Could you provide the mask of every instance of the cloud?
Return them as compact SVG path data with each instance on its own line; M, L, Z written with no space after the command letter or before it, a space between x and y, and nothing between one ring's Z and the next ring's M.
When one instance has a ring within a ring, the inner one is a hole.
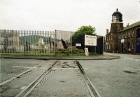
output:
M140 3L136 0L104 0L106 1L100 0L1 0L0 3L0 14L1 12L0 19L0 28L26 29L41 29L51 30L55 29L66 30L71 30L73 31L79 28L80 26L85 25L91 25L96 27L96 29L97 33L101 35L105 35L105 29L110 27L112 13L118 8L122 13L124 17L124 23L131 22L129 23L139 21L140 17L139 12L140 14Z

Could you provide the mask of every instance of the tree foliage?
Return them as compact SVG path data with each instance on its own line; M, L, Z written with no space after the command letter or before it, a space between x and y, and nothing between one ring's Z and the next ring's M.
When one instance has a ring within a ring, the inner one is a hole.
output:
M89 25L90 26L83 26L78 29L74 34L72 37L72 44L75 45L77 43L81 43L82 48L84 48L84 38L85 34L90 35L95 34L95 27L93 27Z

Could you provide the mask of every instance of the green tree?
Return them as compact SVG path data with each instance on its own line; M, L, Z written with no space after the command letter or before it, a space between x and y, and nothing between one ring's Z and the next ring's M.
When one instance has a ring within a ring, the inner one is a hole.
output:
M89 25L90 26L83 26L78 29L74 34L72 37L72 44L75 45L77 43L81 43L81 46L84 50L84 40L85 36L84 38L85 34L90 35L96 34L95 31L95 27L93 27Z

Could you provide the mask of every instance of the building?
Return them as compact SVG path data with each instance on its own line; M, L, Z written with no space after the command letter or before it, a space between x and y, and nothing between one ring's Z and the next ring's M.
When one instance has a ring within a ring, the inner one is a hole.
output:
M106 49L107 52L118 53L130 53L135 54L140 53L140 21L130 25L129 24L125 27L123 27L122 13L118 11L118 8L112 15L112 21L110 30L110 32L107 28L105 41Z

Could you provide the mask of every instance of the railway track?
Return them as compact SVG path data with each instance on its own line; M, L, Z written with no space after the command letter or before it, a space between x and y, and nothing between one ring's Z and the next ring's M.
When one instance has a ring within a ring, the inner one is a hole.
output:
M87 86L90 93L91 97L101 97L99 93L95 87L90 80L86 74L82 66L79 61L75 61L75 62L79 68L79 69L85 80Z
M32 68L31 68L27 70L17 75L16 75L13 77L5 81L0 83L0 87L8 83L9 83L19 77L22 76L22 75L32 71L34 69Z
M14 80L18 78L27 73L32 71L35 67L31 68L29 68L29 69L19 74L14 76L15 77L10 78L7 80L0 83L0 87L8 83L9 83ZM36 67L40 67L42 65L40 64Z
M45 71L40 75L33 81L24 89L19 93L14 97L25 97L29 95L32 91L42 80L45 76L46 75L50 72L52 68L58 61L55 61L47 70L43 70Z
M75 65L71 65L66 62L60 62L61 68L59 66L51 68L53 69L51 70L56 70L56 72L56 73L58 73L59 75L59 72L57 72L58 71L64 72L62 71L65 70L68 72L70 72L70 70L71 70L75 71L76 74L76 70L77 71L80 71L78 72L77 73L78 75L79 73L80 72L80 74L83 81L84 79L84 81L83 85L85 82L86 86L86 87L83 88L87 88L87 89L89 92L90 97L101 97L99 93L88 77L85 72L83 67L82 66L79 61L73 61L73 64ZM53 74L49 76L53 76L54 74L55 76L58 74L55 75L55 73L51 73ZM62 79L64 80L60 81L61 82L66 82L66 80ZM28 96L29 97L31 96L32 97L36 96L34 95L30 96L32 95ZM56 95L56 97L59 96L61 95ZM53 80L55 79L51 79L49 80ZM51 96L47 96L45 97L49 97ZM79 96L77 97L81 97L83 96ZM31 93L30 91L28 94ZM66 75L68 74L66 73L65 73ZM63 97L68 97L66 96L65 96ZM25 97L28 95L24 96ZM61 76L63 76L62 74Z
M63 88L67 87L66 89L68 88L67 85L72 85L73 83L74 82L74 84L78 85L79 83L79 87L82 87L86 89L84 90L85 89L79 88L76 89L80 89L77 91L81 91L79 90L82 89L84 91L89 91L84 93L89 96L84 96L85 97L101 97L100 95L93 84L92 83L86 74L83 67L82 66L79 61L72 61L72 63L66 62L67 61L61 62L61 60L58 61L55 61L54 63L49 66L50 67L46 69L44 68L43 72L38 76L31 82L22 90L16 94L17 95L13 97L49 97L54 95L52 95L48 96L48 94L46 94L47 96L38 96L38 94L36 92L37 87L39 91L40 88L47 86L46 87L46 92L47 90L47 89L51 88L56 91L57 92L57 86L56 87L55 89L53 89L53 88L51 85L54 85L54 87L56 82L56 85L57 85L57 81L58 79L62 78L62 80L58 81L62 83L68 82L70 83L63 84L62 87L58 87L58 90L62 90L60 89ZM82 81L77 81L79 80L81 80L79 79L84 80L84 84ZM78 78L77 74L80 75L80 78ZM53 96L56 97L60 96L60 95L55 95L57 96ZM52 79L50 78L53 76L55 76ZM43 85L41 86L40 86L40 82ZM62 96L62 94L61 97L67 97L67 96ZM72 96L72 97L78 97L76 96ZM69 74L72 74L70 77ZM82 96L78 96L79 97L84 97ZM70 81L70 80L74 80L74 81ZM72 95L68 96L71 97ZM71 77L72 75L73 77L73 78ZM46 85L50 85L50 86L48 86ZM68 94L67 92L66 95ZM5 97L7 96L2 96ZM50 75L51 77L49 77ZM76 77L77 75L77 79ZM52 93L54 93L53 91ZM80 93L79 95L81 95ZM58 63L60 64L57 64ZM55 72L52 72L53 71ZM74 78L76 79L73 79ZM78 83L75 83L76 82ZM85 85L82 85L83 84ZM33 94L34 93L36 94ZM87 93L89 94L86 94Z

